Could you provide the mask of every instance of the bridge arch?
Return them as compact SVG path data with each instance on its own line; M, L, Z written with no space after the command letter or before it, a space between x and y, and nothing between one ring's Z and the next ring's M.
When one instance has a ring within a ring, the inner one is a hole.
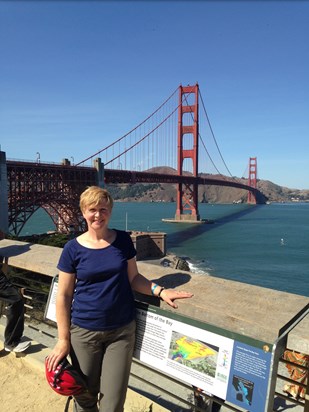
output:
M55 226L55 230L61 233L69 233L73 228L76 232L85 229L85 224L79 209L79 198L81 193L86 187L98 184L98 174L96 168L86 167L78 167L72 166L68 163L47 165L40 163L8 161L7 163L8 203L8 224L9 232L17 236L20 234L25 225L38 209L43 208L51 218Z

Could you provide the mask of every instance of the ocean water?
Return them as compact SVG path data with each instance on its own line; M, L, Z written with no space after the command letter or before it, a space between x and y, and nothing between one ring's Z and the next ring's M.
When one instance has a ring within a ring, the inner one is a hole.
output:
M199 211L202 218L215 220L213 224L179 224L162 222L162 218L173 218L175 213L175 203L115 203L110 227L126 230L155 231L162 231L167 233L167 251L187 258L193 271L219 277L297 294L309 297L309 203L286 203L251 206L243 204L223 205L199 204ZM50 218L42 209L32 217L24 228L22 234L43 233L54 228Z

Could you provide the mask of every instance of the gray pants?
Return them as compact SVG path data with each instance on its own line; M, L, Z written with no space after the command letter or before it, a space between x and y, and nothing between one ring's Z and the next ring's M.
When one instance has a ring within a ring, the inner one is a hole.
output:
M71 328L71 355L72 363L85 377L88 387L88 392L75 397L75 412L123 412L129 378L135 340L135 333L136 325L135 320L129 324L121 328L109 331L90 331L74 325ZM98 406L98 395L99 397L99 409Z

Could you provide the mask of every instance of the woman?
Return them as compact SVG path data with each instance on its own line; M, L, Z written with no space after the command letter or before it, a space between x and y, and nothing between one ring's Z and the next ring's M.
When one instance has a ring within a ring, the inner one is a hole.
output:
M135 308L133 290L145 294L158 296L172 307L177 308L174 299L189 298L193 294L160 287L139 274L135 258L136 252L129 234L108 227L114 201L107 190L92 185L82 193L80 199L80 208L88 228L86 232L66 244L59 261L59 279L56 306L56 313L58 328L58 342L48 358L48 370L55 370L62 358L70 354L73 364L87 380L88 392L75 397L75 412L123 412L135 340Z

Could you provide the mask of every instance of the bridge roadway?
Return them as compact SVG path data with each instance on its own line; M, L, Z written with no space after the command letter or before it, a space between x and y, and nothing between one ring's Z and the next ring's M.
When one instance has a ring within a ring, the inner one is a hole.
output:
M104 169L104 178L106 183L129 183L133 184L138 183L165 183L176 184L181 183L191 185L195 184L202 185L208 185L232 187L241 189L252 192L256 199L256 203L265 204L265 196L257 189L242 183L234 179L229 179L225 176L216 175L212 176L210 175L206 177L199 176L197 177L189 175L166 174L151 172L130 171L117 169L118 170L110 169Z
M104 168L104 179L105 183L128 183L132 184L139 183L165 183L176 184L181 183L191 185L195 184L202 185L210 185L232 187L250 191L256 197L257 203L265 203L265 196L257 189L240 182L235 179L219 175L207 175L207 177L198 176L198 177L189 174L177 175L172 168L170 174L145 171L134 171L118 169L112 169ZM37 163L21 161L7 160L8 174L13 173L12 177L16 178L17 173L16 170L22 170L24 174L26 169L36 170L44 176L44 171L58 171L63 170L64 176L68 176L70 180L75 173L82 181L86 175L86 180L92 179L94 185L96 180L97 170L95 167L75 165L70 165L70 163L60 164Z
M178 312L191 318L200 320L237 333L271 344L276 341L279 330L285 325L302 309L308 304L308 297L287 293L204 275L191 273L164 267L153 261L138 261L138 267L140 272L148 278L166 287L174 287L194 293L194 298L178 301ZM4 256L9 265L52 276L57 273L56 265L62 249L52 247L8 240L0 240L0 255ZM288 336L287 347L300 352L309 354L309 320L307 316L293 330ZM157 392L143 385L141 392L149 394ZM164 395L158 392L156 400L164 404ZM165 304L161 302L161 307L168 311L173 310ZM174 412L181 409L167 409ZM138 383L134 380L134 386L138 387ZM297 407L295 411L302 410ZM165 405L169 404L166 400Z

